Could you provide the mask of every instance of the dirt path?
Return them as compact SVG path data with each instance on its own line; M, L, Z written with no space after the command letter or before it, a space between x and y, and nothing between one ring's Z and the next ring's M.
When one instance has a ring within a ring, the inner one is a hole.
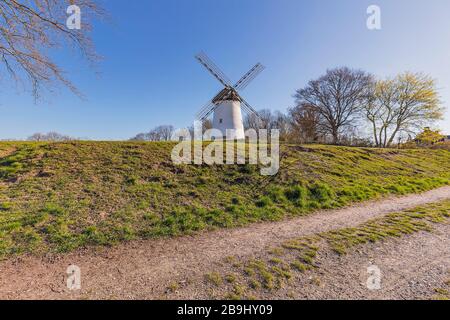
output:
M265 249L269 246L278 244L287 239L360 224L370 219L384 214L450 198L450 186L417 195L413 195L370 202L339 210L321 211L311 215L273 223L262 223L243 228L210 232L190 237L142 241L137 241L112 248L87 249L61 256L53 256L45 258L27 257L0 262L0 298L5 299L21 298L36 299L44 298L59 299L67 298L136 299L145 299L164 298L167 286L174 281L187 281L207 272L215 265L219 264L226 257L231 255L244 256L251 255ZM82 291L71 292L66 289L66 269L71 263L81 267ZM415 260L412 254L405 262L408 266L408 260ZM199 297L203 294L193 294L192 297Z
M440 288L450 277L450 224L435 225L433 233L422 232L383 242L361 246L353 252L343 256L327 253L319 255L317 263L321 267L312 275L320 279L319 284L313 282L310 277L305 277L296 281L288 288L275 293L271 298L286 299L292 298L299 299L418 299L432 299L437 295L434 289ZM370 265L379 268L381 277L380 288L376 290L369 290L367 286L368 274L367 269Z

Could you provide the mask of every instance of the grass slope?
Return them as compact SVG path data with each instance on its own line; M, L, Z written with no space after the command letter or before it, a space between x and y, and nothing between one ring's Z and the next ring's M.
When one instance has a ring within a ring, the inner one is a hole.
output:
M108 245L131 239L180 235L213 228L241 226L252 222L281 219L290 216L306 214L316 209L341 207L352 202L371 199L390 194L402 194L423 191L449 184L450 178L450 152L446 150L387 150L322 146L282 146L280 174L273 177L261 177L258 166L248 165L201 166L193 165L175 166L170 159L171 143L94 142L72 142L68 143L0 143L0 257L29 252L40 254L50 251L64 252L86 245Z

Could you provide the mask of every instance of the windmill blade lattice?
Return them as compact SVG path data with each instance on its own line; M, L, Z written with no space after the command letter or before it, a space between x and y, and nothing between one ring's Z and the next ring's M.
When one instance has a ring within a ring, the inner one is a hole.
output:
M265 68L262 64L258 63L243 76L234 86L235 89L241 91L245 89L248 85L258 74L262 72Z
M196 58L213 76L226 87L231 87L231 82L229 79L220 69L205 53L202 52L196 56Z

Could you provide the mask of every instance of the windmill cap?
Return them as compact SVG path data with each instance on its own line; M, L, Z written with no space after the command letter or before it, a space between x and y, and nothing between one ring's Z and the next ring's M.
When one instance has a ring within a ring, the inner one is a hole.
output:
M241 99L237 92L234 89L230 88L225 88L217 94L216 97L213 98L212 102L216 104L217 103L224 101L237 101L241 102Z

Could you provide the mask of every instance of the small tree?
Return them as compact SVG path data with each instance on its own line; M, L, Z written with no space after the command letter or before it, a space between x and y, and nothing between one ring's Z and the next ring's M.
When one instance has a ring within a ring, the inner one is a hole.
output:
M416 136L415 140L416 144L420 145L424 145L428 146L433 145L444 140L445 136L441 134L440 130L432 130L428 127L426 127L423 131Z

